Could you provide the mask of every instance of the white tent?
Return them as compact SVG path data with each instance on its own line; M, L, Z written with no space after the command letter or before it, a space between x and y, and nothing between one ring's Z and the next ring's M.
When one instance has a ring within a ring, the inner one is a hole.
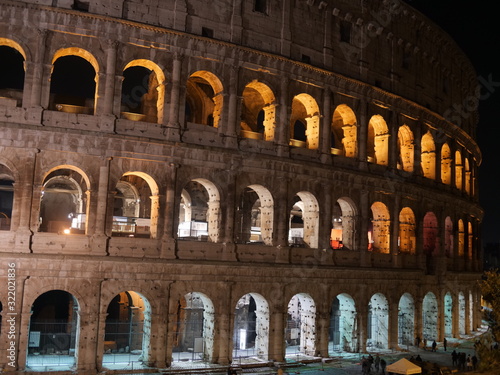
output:
M408 360L404 358L386 367L386 372L389 373L408 375L413 374L421 374L422 370L421 367L418 366L414 364Z

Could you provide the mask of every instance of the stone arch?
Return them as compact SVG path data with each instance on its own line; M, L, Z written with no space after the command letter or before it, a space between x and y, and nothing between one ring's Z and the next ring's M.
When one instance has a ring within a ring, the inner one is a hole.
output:
M241 135L246 138L261 139L268 141L273 141L275 137L276 119L276 99L272 90L264 83L254 80L246 85L243 91L242 96L241 127Z
M353 158L357 156L357 119L352 109L348 105L342 104L336 107L333 114L331 129L331 146L333 154L340 154L340 155Z
M163 72L157 64L147 59L137 59L128 63L124 68L124 79L122 83L122 97L121 106L122 117L132 120L140 120L150 122L162 123L164 110L165 96L165 76Z
M28 59L27 56L26 49L22 47L19 43L11 39L0 37L0 46L6 46L14 49L20 53L25 61Z
M367 153L368 161L377 164L387 166L389 161L389 131L385 119L380 115L373 115L370 120L368 126L367 149Z
M464 184L466 193L469 195L471 194L471 172L469 160L468 158L464 158L464 166L465 178L465 182Z
M376 349L389 349L389 306L387 298L382 293L376 293L371 298L368 305L367 334L367 342L366 344L367 348Z
M415 305L413 297L408 293L404 293L401 297L399 301L398 308L398 344L401 348L404 346L409 347L407 346L413 345L413 339L415 324Z
M451 180L452 157L451 150L448 144L444 143L441 149L441 182L445 184L450 185L452 181Z
M181 361L186 355L192 354L191 359L202 360L211 363L213 360L215 327L215 311L213 303L208 296L203 293L197 292L189 292L180 299L177 303L176 314L177 320L174 327L174 346L173 351L180 354L172 356L174 361Z
M414 213L412 209L408 207L404 207L400 212L399 217L399 249L402 253L415 254L416 252L416 224L415 217Z
M332 216L332 227L330 237L330 244L333 249L340 249L353 250L355 247L355 240L356 210L355 203L349 197L340 197L334 205Z
M262 295L255 293L248 293L241 297L238 301L235 308L235 314L233 336L233 361L239 357L245 357L254 356L262 360L267 360L269 353L269 306L266 300Z
M445 241L444 246L445 254L448 258L453 256L454 242L454 236L453 223L450 217L448 215L445 219Z
M86 234L88 230L88 223L87 218L89 213L90 189L90 180L84 171L77 167L70 165L59 165L49 170L43 178L40 204L39 219L39 231L43 232L73 234Z
M428 292L425 296L422 303L422 327L424 344L428 347L428 343L438 339L438 306L437 299L434 293Z
M288 346L295 348L290 348L290 351L312 356L315 355L316 335L316 329L315 325L316 317L316 307L314 301L310 295L306 293L298 293L291 298L288 304L288 315L287 324L285 332L285 340Z
M29 333L30 343L27 349L27 356L26 363L30 370L40 372L50 371L48 369L56 367L60 371L67 371L76 366L78 361L79 323L79 314L80 308L78 300L71 294L66 291L57 289L53 289L40 294L33 302L31 309L31 314L29 328Z
M431 179L436 179L436 151L434 139L430 131L428 131L422 136L421 145L421 160L422 172L425 177Z
M464 167L462 163L462 157L461 152L457 150L455 153L455 185L457 189L462 190L463 184L463 175Z
M427 212L424 217L423 224L423 239L424 253L427 255L438 255L439 253L438 223L437 218L433 212Z
M124 369L131 366L135 368L146 365L149 361L149 352L151 333L151 306L148 300L140 293L130 290L118 293L109 303L106 312L106 318L104 332L104 353L102 362L103 368Z
M181 194L180 207L181 205L178 232L178 238L188 238L216 242L219 240L220 221L220 194L215 184L208 180L203 178L195 178L186 184ZM182 219L186 220L188 217L191 221L181 221Z
M289 242L293 245L299 245L303 244L311 248L318 248L319 224L319 205L317 199L312 193L304 191L296 193L295 202L290 213L289 228Z
M464 223L462 219L459 219L458 222L458 257L462 257L463 259L465 252L465 230Z
M414 166L414 138L413 133L408 125L404 125L399 128L398 133L398 152L399 156L397 168L409 172L413 172Z
M463 292L461 290L458 294L458 315L459 313L458 320L458 332L461 336L466 334L466 300Z
M374 202L371 207L372 217L370 221L370 226L368 235L369 239L369 246L372 251L379 253L384 253L386 254L390 252L390 215L387 206L381 202Z
M14 173L7 166L0 162L0 230L11 230L11 224L12 216L14 209L14 199L15 191L14 187L15 183Z
M199 124L212 126L218 128L220 124L223 104L223 85L219 78L214 74L210 72L202 70L193 73L188 79L186 85L186 121Z
M468 260L472 260L473 258L473 244L474 236L472 224L473 223L469 222L467 224L467 234L468 238L467 247L467 258Z
M2 105L17 107L22 106L24 86L25 82L26 54L23 48L16 42L12 40L4 38L0 38L0 54L2 57L2 64L3 70L0 74L0 96Z
M123 174L121 178L116 185L116 193L114 198L113 213L113 223L112 234L115 236L140 237L156 238L158 233L158 221L160 213L159 200L159 189L155 180L149 175L143 172L137 171L131 171Z
M54 55L52 60L53 70L52 68L51 79L49 105L49 109L72 113L93 114L96 107L98 87L99 83L98 79L100 70L96 58L89 52L81 48L74 47L59 49Z
M331 305L329 335L329 355L333 355L333 352L343 351L348 352L357 352L358 347L356 318L357 314L355 302L349 294L341 293L334 298Z
M444 337L452 337L453 335L453 297L450 292L447 292L444 297Z
M269 190L261 185L256 184L248 186L243 192L242 191L240 205L238 208L240 231L239 229L238 241L243 243L262 242L267 245L272 245L273 226L274 214L274 200Z
M315 150L319 148L320 121L319 111L319 107L315 99L309 94L302 93L294 97L292 103L292 111L290 119L290 142L293 147L303 147ZM297 136L299 127L303 127L305 138Z

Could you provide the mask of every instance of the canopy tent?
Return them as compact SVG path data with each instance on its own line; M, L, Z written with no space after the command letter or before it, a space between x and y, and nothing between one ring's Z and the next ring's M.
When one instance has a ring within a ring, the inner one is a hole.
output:
M422 370L421 367L418 366L414 364L408 360L404 358L386 367L386 372L389 373L408 375L413 374L421 374Z

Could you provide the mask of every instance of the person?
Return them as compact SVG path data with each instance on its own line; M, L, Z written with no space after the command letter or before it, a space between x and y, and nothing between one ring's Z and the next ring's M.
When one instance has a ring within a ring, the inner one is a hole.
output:
M472 371L473 366L472 364L472 360L470 354L467 357L466 361L467 367L467 371Z
M377 374L379 371L380 363L380 359L379 354L376 354L376 356L374 360L374 367Z
M369 353L368 360L368 373L371 373L373 362L374 364L374 359L372 355L370 354Z
M380 361L381 370L381 374L384 375L385 375L386 361L382 358Z
M415 344L417 348L419 348L421 340L419 336L417 336L415 340Z
M415 359L416 361L421 362L422 362L422 359L419 354L418 354L416 358Z
M448 350L447 349L447 342L446 338L444 338L443 343L444 351Z
M364 355L361 360L362 371L362 375L363 374L365 375L369 373L369 367L368 360Z
M435 340L434 340L432 344L432 351L435 352L436 350L437 344Z
M472 362L473 370L475 371L477 367L478 357L477 359L476 355L473 355L472 358Z
M452 365L456 367L458 364L458 352L457 354L456 350L453 350L452 354L451 352L452 361Z

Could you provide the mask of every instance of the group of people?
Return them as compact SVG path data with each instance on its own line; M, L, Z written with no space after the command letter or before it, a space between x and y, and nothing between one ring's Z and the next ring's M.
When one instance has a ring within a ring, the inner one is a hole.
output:
M475 354L472 357L463 352L456 352L456 350L452 350L454 351L451 353L452 359L452 364L460 370L465 370L469 371L476 370L477 366L478 359Z
M373 357L370 353L370 355L362 357L361 362L362 370L362 374L367 375L372 373L372 365L373 367L374 373L378 374L385 375L386 364L387 364L385 360L378 355L377 353L375 357Z

